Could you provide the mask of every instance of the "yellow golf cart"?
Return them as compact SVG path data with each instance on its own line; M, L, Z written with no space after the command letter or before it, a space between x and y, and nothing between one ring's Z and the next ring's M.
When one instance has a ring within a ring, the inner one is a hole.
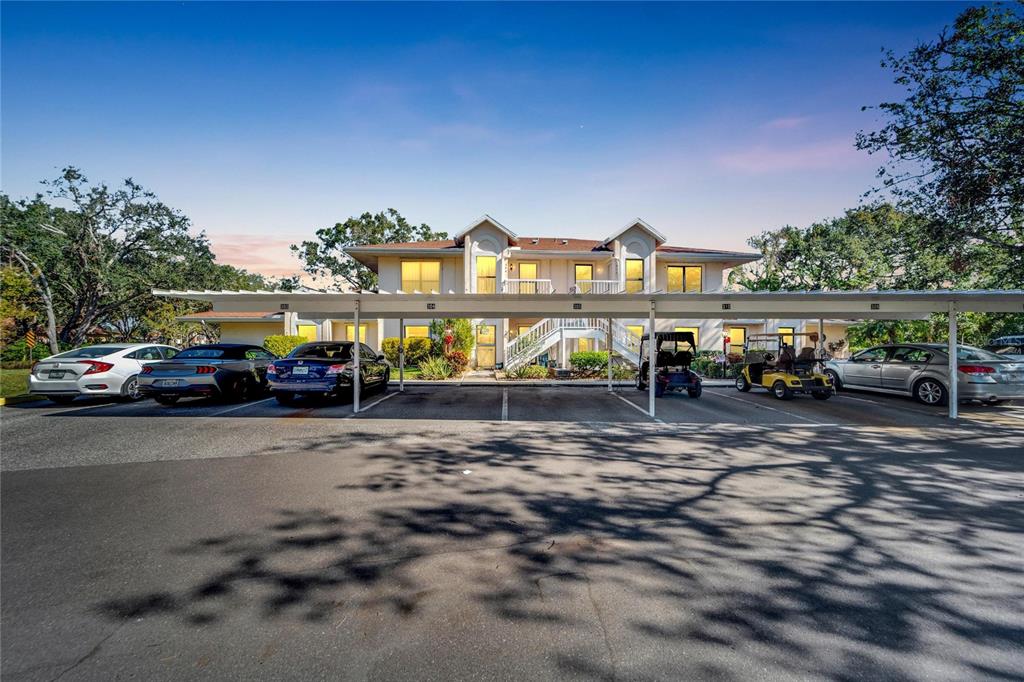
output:
M834 391L830 377L824 373L822 363L824 358L815 349L819 334L811 332L799 333L780 333L748 335L745 340L743 364L735 385L739 391L746 392L756 385L768 389L777 399L790 400L797 394L809 394L819 400L828 400ZM799 341L807 341L798 354L793 346Z

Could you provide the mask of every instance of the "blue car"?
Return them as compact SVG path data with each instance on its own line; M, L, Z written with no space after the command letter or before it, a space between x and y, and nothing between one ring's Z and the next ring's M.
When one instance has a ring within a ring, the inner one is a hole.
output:
M291 404L300 396L316 397L351 398L353 387L353 342L318 341L297 346L286 358L276 360L267 367L267 376L269 385L278 402L286 405ZM390 366L382 355L378 354L365 344L359 344L360 360L360 394L385 389L390 378Z

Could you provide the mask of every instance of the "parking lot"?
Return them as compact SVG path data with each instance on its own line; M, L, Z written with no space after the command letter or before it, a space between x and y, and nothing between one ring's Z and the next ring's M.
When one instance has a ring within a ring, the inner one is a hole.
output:
M166 408L152 403L83 402L60 408L44 402L2 407L2 672L5 679L178 679L182 677L698 679L802 678L943 679L1013 678L1024 668L1024 413L1021 406L964 406L960 423L904 398L857 393L781 402L764 393L709 387L698 401L675 395L657 400L658 420L646 416L647 395L627 388L412 385L364 400L365 411L352 418L350 404L277 405L272 399L238 405L197 400Z

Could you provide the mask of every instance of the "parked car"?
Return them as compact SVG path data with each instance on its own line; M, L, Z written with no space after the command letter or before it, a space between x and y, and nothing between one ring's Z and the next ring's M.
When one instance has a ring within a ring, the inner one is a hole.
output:
M847 360L834 360L826 362L826 370L837 388L854 388L880 392L910 395L920 402L930 405L947 404L949 380L947 347L942 344L896 344L877 346L858 352ZM971 346L959 346L957 351L959 400L978 400L988 404L998 404L1006 399L1024 399L1024 363L1009 361L1004 357L983 349Z
M138 377L150 364L174 357L179 350L171 346L147 343L143 344L106 344L82 347L51 356L34 364L29 376L29 393L42 395L59 404L69 403L80 395L97 396L116 396L131 400L141 399Z
M994 339L985 349L1002 356L1009 360L1024 362L1024 335L1012 335Z
M281 404L291 404L299 396L314 396L347 397L353 395L353 342L320 341L303 344L297 347L285 358L273 361L268 368L269 383L274 395ZM390 377L390 366L383 355L377 353L365 344L359 344L361 393L386 388Z
M215 397L245 401L265 394L267 387L267 365L277 357L266 349L259 346L244 344L210 344L191 347L180 352L172 360L151 364L144 368L139 377L139 390L145 395L152 395L160 404L171 405L186 396Z

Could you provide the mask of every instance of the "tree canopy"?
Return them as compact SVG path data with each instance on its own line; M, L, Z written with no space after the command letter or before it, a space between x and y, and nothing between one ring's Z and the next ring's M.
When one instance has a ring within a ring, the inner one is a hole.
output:
M376 214L365 212L357 218L351 217L345 221L316 231L315 240L305 241L298 245L292 245L291 249L302 261L304 271L316 277L330 277L335 286L346 286L359 290L371 290L377 288L377 275L368 268L346 254L343 249L352 246L447 239L447 232L434 232L425 222L417 226L410 224L396 209L390 208Z
M856 143L859 149L888 154L888 162L879 170L880 190L892 193L905 209L924 217L923 233L930 245L954 256L953 266L962 271L982 263L1005 286L1024 286L1024 3L1010 6L986 5L967 9L935 41L919 45L904 56L887 51L881 65L894 71L895 83L906 90L905 100L880 103L877 107L886 121L879 130L858 133Z

